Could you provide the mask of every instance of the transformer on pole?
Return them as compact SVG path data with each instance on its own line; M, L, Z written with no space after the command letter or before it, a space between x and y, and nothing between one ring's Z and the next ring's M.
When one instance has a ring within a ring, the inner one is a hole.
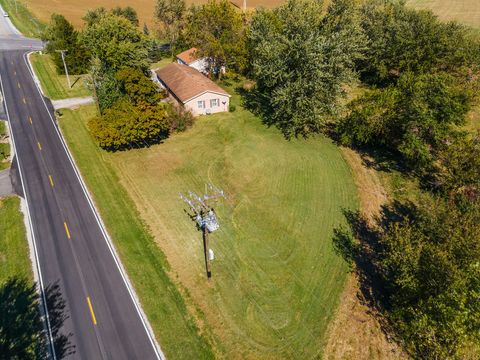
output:
M209 233L216 231L220 226L214 210L213 205L222 198L226 198L224 191L216 187L209 182L206 186L205 194L200 196L190 190L187 196L180 194L180 198L188 205L198 226L202 231L204 249L204 253L206 269L208 279L211 279L211 268L210 263L214 258L214 253L209 247Z

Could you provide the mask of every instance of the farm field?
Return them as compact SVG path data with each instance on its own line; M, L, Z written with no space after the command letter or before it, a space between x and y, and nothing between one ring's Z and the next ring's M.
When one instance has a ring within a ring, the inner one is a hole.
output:
M235 95L236 112L200 118L191 130L168 139L162 144L148 148L112 153L98 150L92 143L85 126L90 114L84 109L66 112L59 122L77 158L88 159L88 167L98 162L104 171L114 173L106 184L110 192L121 191L118 180L132 199L170 265L170 277L174 279L186 299L187 307L196 318L201 331L211 342L218 357L233 359L310 359L321 356L328 324L334 314L348 271L346 264L333 250L332 237L334 228L344 224L343 209L356 209L358 201L355 186L350 169L336 146L324 137L287 141L274 129L267 129L255 116L239 107L239 98ZM215 252L212 281L206 278L201 235L186 212L185 204L179 199L179 192L195 191L201 193L207 180L226 190L228 199L216 207L222 227L211 236L211 247ZM86 161L79 161L80 166L88 181L98 182L98 171L86 172ZM92 189L99 203L105 200L94 185ZM147 314L155 319L159 311L148 306ZM136 266L141 268L143 259L136 259ZM155 285L155 277L143 278ZM127 259L128 272L134 263ZM162 332L158 338L162 344Z
M430 9L441 19L446 21L455 20L474 27L480 27L480 2L477 0L407 0L407 4L418 9Z
M83 23L82 18L85 14L87 10L103 6L103 7L110 8L118 6L131 6L137 11L141 26L145 22L150 28L154 28L153 16L155 5L155 0L83 0L81 1L67 0L60 1L56 0L23 0L23 2L29 10L33 13L43 22L48 22L52 13L58 13L62 14L77 27L81 27ZM258 6L271 7L276 6L283 2L280 0L248 0L247 5L250 9ZM198 4L207 2L207 0L186 0L187 5L194 3ZM232 0L233 3L242 6L243 0ZM15 0L1 0L7 2L12 2Z

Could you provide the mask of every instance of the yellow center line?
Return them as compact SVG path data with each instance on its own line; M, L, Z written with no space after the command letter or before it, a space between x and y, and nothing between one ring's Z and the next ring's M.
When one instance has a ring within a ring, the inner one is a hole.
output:
M29 121L31 125L32 123L32 119L29 115Z
M20 88L21 87L19 82L17 82L17 87Z
M64 225L65 229L68 239L72 239L71 238L68 226L66 222L64 222Z
M41 146L40 142L37 142L37 143L39 150L42 150L42 146Z
M87 297L87 300L91 314L93 323L95 325L97 325L97 323L94 311L93 312L93 308L91 302L90 297Z
M23 103L26 104L26 100L27 99L23 98Z
M52 189L54 186L54 184L53 179L51 175L49 175L49 179Z

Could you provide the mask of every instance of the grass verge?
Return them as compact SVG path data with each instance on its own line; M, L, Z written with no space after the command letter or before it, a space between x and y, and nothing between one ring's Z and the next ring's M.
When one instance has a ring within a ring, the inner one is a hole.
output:
M33 282L33 276L31 268L28 245L24 226L23 217L20 211L20 199L17 197L8 197L6 198L0 198L0 284L4 284L6 280L13 277L22 278L26 278Z
M7 161L10 155L10 146L8 142L6 140L7 133L6 132L6 127L5 122L0 120L0 171L10 167L10 163Z
M35 38L39 38L46 25L44 23L37 19L24 3L18 0L0 0L0 3L3 8L9 15L9 17L17 29L25 36Z
M60 121L60 125L75 159L88 186L91 190L96 204L114 242L123 263L139 297L145 312L166 356L170 359L208 359L213 357L209 344L200 334L186 307L181 295L166 273L169 267L164 255L155 243L146 226L140 219L135 207L120 183L119 179L110 165L104 158L105 154L92 142L86 127L86 120L95 115L96 111L94 106L87 106L75 111L62 110L63 115Z
M73 85L70 89L68 86L67 77L64 75L58 75L56 71L55 65L49 54L45 54L35 53L30 55L30 60L35 72L40 80L42 88L46 96L53 100L65 99L66 98L90 96L91 94L85 84L83 75L71 75L70 79Z
M10 155L10 145L7 143L0 143L0 171L6 169L10 167L10 163L8 160L8 159Z

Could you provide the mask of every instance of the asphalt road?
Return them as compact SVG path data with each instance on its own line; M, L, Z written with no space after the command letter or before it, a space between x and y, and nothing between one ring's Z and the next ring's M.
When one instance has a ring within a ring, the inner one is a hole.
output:
M1 82L15 145L18 164L28 205L39 264L41 285L44 289L57 281L66 304L65 312L68 317L60 331L64 334L72 334L69 341L76 347L68 359L156 359L161 357L147 329L97 218L60 136L50 110L51 104L41 96L33 80L24 56L28 49L42 47L39 42L24 38L14 33L2 17L0 21L0 70ZM51 316L53 309L48 309Z

